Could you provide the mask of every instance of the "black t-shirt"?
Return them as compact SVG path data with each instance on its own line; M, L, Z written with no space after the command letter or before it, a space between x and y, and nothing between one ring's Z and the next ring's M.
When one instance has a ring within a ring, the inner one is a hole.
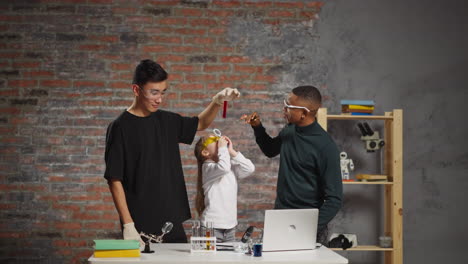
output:
M160 233L161 228L167 220L176 224L181 223L191 217L180 154L179 143L191 144L197 131L198 117L183 117L178 114L162 110L158 110L147 117L139 117L125 111L115 120L107 128L105 158L106 168L104 177L109 180L115 179L121 180L123 185L129 210L137 230L147 233Z

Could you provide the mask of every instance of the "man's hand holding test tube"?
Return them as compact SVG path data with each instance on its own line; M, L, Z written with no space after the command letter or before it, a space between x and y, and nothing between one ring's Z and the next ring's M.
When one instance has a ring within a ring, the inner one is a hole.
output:
M223 107L223 118L226 118L227 106L227 102L235 99L241 96L237 88L232 88L228 87L223 89L223 90L219 92L213 97L212 101L220 105L224 104Z

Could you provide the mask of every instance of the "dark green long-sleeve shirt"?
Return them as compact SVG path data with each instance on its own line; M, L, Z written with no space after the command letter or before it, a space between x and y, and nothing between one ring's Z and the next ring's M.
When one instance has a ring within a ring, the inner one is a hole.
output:
M280 162L277 187L277 195L274 208L279 209L294 208L298 209L305 208L319 208L319 229L325 227L328 222L335 216L341 207L342 203L342 183L340 165L339 151L334 141L324 129L316 122L309 125L304 127L300 127L293 124L286 125L281 131L277 137L273 138L268 135L262 125L254 127L254 131L257 143L264 154L269 157L273 157L280 154Z

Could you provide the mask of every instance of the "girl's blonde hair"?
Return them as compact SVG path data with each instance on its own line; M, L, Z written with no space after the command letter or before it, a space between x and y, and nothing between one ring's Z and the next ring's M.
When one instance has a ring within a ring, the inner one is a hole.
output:
M200 217L205 208L205 204L204 201L205 197L203 189L203 181L202 168L203 164L207 158L202 155L202 152L205 148L203 143L205 142L206 138L201 136L195 146L194 153L195 156L197 160L198 168L197 185L197 189L195 201L195 207L199 217Z

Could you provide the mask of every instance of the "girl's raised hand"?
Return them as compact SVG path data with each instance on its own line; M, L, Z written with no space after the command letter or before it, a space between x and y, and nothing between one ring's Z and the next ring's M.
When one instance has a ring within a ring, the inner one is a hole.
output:
M218 143L218 148L225 147L228 145L228 141L227 141L225 136L223 136L219 138Z

